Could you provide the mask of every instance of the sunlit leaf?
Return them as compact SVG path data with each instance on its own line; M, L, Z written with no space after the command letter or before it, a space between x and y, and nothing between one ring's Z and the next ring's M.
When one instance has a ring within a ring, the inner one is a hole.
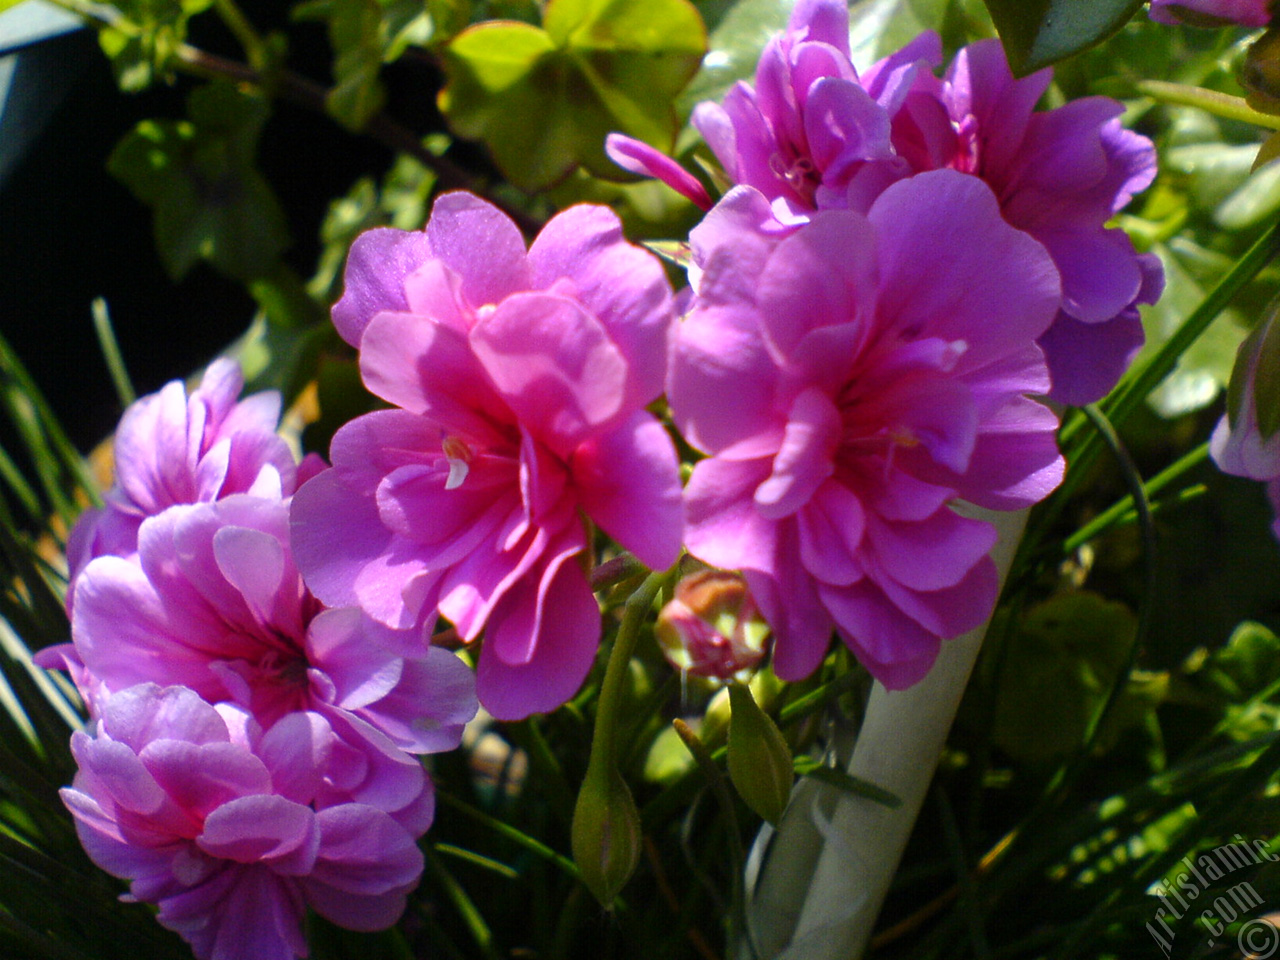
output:
M692 76L706 48L705 30L695 8L685 0L551 0L541 28L519 22L489 22L467 29L445 48L449 82L439 101L455 132L464 137L485 141L506 177L523 190L534 193L561 180L580 164L599 176L618 176L618 171L603 151L605 135L617 130L670 151L677 123L672 101Z

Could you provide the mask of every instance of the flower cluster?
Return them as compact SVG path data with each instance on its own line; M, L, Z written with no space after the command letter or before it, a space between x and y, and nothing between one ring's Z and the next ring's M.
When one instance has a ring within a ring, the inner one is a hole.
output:
M127 410L115 446L118 481L103 511L85 516L72 539L84 546L71 588L72 645L43 651L40 662L69 668L89 707L94 733L77 733L72 747L81 770L65 797L87 851L102 868L131 882L132 897L159 904L159 921L184 936L200 958L290 957L306 953L300 923L306 906L351 929L381 929L396 921L423 867L416 841L433 819L431 782L417 755L455 748L476 707L470 670L451 653L425 646L419 633L388 629L355 608L327 608L302 584L288 539L289 495L299 470L275 429L280 400L267 394L236 402L242 383L236 365L219 360L189 399L176 381Z
M424 230L373 229L353 244L332 322L357 355L364 386L387 405L338 429L328 455L298 464L276 432L280 401L273 394L240 399L240 371L220 361L189 398L177 383L131 407L116 436L117 483L71 537L73 644L42 655L72 671L95 724L73 744L81 772L65 795L88 851L205 957L294 956L305 951L299 923L307 907L356 930L394 923L423 865L414 842L432 821L432 787L417 756L454 747L478 700L498 720L556 709L577 692L595 659L603 627L589 572L606 535L652 570L669 568L684 549L709 566L665 608L658 635L681 667L728 679L770 655L778 676L794 681L816 670L836 635L886 687L906 688L927 674L944 643L988 619L998 591L993 527L973 510L1022 510L1049 494L1064 473L1050 399L1082 404L1110 391L1143 340L1136 306L1160 296L1161 269L1108 221L1155 173L1151 142L1120 127L1118 102L1096 97L1036 112L1050 74L1014 79L995 40L962 49L942 77L940 40L929 33L860 74L851 63L844 0L800 0L787 30L765 47L754 80L697 109L693 119L734 185L716 204L695 177L642 143L614 136L609 150L627 169L656 175L709 211L690 237L692 290L675 294L658 259L626 239L612 210L581 204L556 215L528 247L514 223L493 205L463 191L441 195ZM1248 440L1253 415L1238 407L1221 449L1270 463ZM475 677L459 658L429 643L439 617L474 649ZM684 489L675 431L699 456Z
M478 697L493 716L508 720L555 708L575 693L593 662L601 631L600 613L580 562L589 556L588 518L654 570L675 562L683 537L678 459L670 436L644 407L662 394L675 315L670 287L656 257L624 241L618 219L605 207L574 206L549 222L528 251L516 226L496 208L466 193L440 197L423 233L376 229L358 239L348 260L345 294L333 311L339 334L358 348L365 386L395 408L367 414L341 428L331 446L334 469L301 488L292 516L299 567L316 595L329 604L357 604L378 622L406 629L446 616L466 642L486 633L477 668Z
M998 41L981 41L960 51L941 79L931 72L941 63L940 38L928 32L859 75L850 60L848 10L843 0L799 0L786 31L765 46L753 86L739 82L720 103L702 103L694 110L693 121L733 182L754 188L768 201L778 227L800 225L820 210L847 209L865 213L888 185L929 170L949 169L981 179L995 194L1004 220L1044 244L1061 278L1061 297L1055 319L1038 337L1052 376L1048 396L1062 403L1081 404L1099 399L1114 386L1144 341L1136 306L1159 298L1163 277L1156 257L1136 254L1126 235L1106 222L1155 176L1155 150L1150 141L1120 126L1121 103L1102 97L1085 98L1050 111L1033 110L1052 79L1049 69L1015 80ZM688 188L651 148L614 136L611 153L628 169L646 171L688 194Z

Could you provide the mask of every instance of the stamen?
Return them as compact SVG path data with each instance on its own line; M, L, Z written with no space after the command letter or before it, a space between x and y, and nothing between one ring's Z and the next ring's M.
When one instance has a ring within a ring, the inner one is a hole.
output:
M442 450L449 465L449 472L445 485L445 490L453 490L462 485L469 473L469 464L472 458L472 453L464 441L457 437L448 434L442 441Z

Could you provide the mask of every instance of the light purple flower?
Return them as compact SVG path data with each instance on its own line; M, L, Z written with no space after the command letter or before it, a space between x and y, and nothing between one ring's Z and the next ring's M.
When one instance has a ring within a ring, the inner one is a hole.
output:
M348 261L345 292L332 314L340 335L358 347L365 386L396 408L361 416L336 433L330 450L334 469L305 484L293 502L294 549L307 584L326 604L359 606L384 624L407 629L431 620L437 607L467 642L486 632L477 670L480 701L494 716L508 720L555 708L575 692L592 664L601 631L599 611L582 566L591 559L586 516L650 567L664 569L678 556L682 532L678 463L672 442L659 421L643 409L662 393L674 315L670 288L657 258L625 242L616 216L605 207L574 206L549 222L527 252L518 228L496 208L467 193L441 196L425 231L371 230L356 241Z
M733 182L754 187L768 199L776 221L794 227L819 209L845 208L865 212L890 183L927 170L952 169L981 178L993 188L1006 221L1032 235L1048 249L1063 279L1059 317L1042 340L1052 376L1051 398L1076 405L1098 399L1111 389L1143 341L1135 306L1158 298L1163 283L1157 258L1137 254L1125 233L1105 223L1155 177L1156 155L1150 140L1120 127L1121 104L1109 98L1089 97L1046 112L1033 110L1051 80L1051 70L1015 80L997 40L982 41L961 50L942 79L932 72L941 62L941 44L936 34L926 33L859 76L849 58L847 4L842 0L799 0L786 31L768 43L758 64L754 86L738 82L720 103L700 103L691 118ZM677 178L651 159L644 170L675 186Z
M1271 13L1269 0L1152 0L1150 8L1150 19L1167 24L1187 24L1195 26L1211 27L1222 26L1233 23L1249 27L1261 27L1269 25Z
M212 503L173 507L141 524L136 560L110 556L94 559L77 579L73 621L74 654L96 686L85 692L93 713L100 713L103 696L145 682L187 686L211 703L233 702L246 709L261 726L270 727L290 712L311 711L325 720L333 742L316 756L319 792L331 802L350 800L376 805L419 834L431 821L433 802L430 783L419 762L407 754L453 749L476 708L471 671L449 652L425 647L420 634L395 632L354 609L324 609L304 586L291 557L288 540L288 505L282 501L237 494Z
M276 434L281 405L280 395L272 390L238 400L244 380L234 360L219 359L207 368L200 386L188 397L182 381L172 381L156 393L137 400L125 412L116 431L114 446L115 483L106 494L103 508L84 511L69 537L67 554L72 582L88 561L102 555L129 556L136 551L138 529L144 519L172 505L212 501L231 494L257 491L284 497L292 494L298 477L294 457L285 441Z
M1276 510L1280 514L1280 325L1274 305L1264 319L1241 344L1229 385L1227 412L1219 422L1210 440L1210 453L1220 469L1227 473L1265 482L1269 499ZM1280 538L1280 515L1271 527L1276 536Z
M100 868L130 882L131 898L158 905L157 921L184 937L200 960L287 960L308 954L302 924L308 906L340 926L368 931L386 928L399 918L424 864L413 835L380 809L362 803L323 804L310 792L315 780L306 746L322 737L326 722L314 714L290 713L264 733L232 706L213 707L189 689L145 684L119 692L103 704L96 734L74 733L71 747L80 769L72 786L61 791L87 853Z
M674 418L688 442L712 455L697 464L685 495L689 551L710 565L742 571L775 636L774 668L783 679L801 679L819 665L834 628L874 675L892 689L911 685L928 671L942 642L984 622L995 602L994 528L950 509L956 498L993 509L1020 509L1044 497L1062 478L1054 413L1025 395L1045 392L1049 378L1037 339L1052 320L1061 295L1057 272L1043 246L1003 221L991 190L975 178L938 170L888 187L865 217L851 211L825 211L783 240L759 227L771 217L768 199L747 186L732 190L690 238L704 267L695 307L681 328L667 390Z

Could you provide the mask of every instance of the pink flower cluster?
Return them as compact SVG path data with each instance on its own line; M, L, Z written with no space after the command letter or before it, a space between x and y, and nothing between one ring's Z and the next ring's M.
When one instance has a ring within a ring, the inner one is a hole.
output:
M265 394L236 402L243 382L234 363L219 360L189 399L177 382L127 410L116 443L117 483L103 512L86 516L72 539L84 546L72 583L72 645L42 652L41 663L69 668L89 707L93 733L77 733L72 746L81 771L64 796L88 853L104 870L130 881L133 898L159 904L159 922L183 935L200 958L287 958L307 953L300 922L307 907L352 930L382 929L397 920L424 864L415 842L433 820L432 785L417 755L453 749L476 709L471 672L456 656L425 645L419 633L389 629L355 608L327 608L305 587L294 563L288 534L289 498L298 468L275 430L279 399Z
M453 747L476 707L471 672L453 655L424 643L442 616L477 653L474 692L493 717L513 720L556 708L576 693L595 660L603 625L588 573L606 536L658 571L688 552L735 577L733 594L668 614L671 636L701 648L689 659L725 676L760 659L742 622L762 613L772 633L772 666L784 680L811 674L837 635L885 686L904 688L927 674L943 642L981 625L996 603L995 529L962 506L1019 510L1045 497L1062 479L1056 415L1040 398L1085 403L1110 391L1143 339L1136 306L1160 295L1161 269L1108 220L1155 176L1152 144L1119 126L1120 104L1098 97L1036 112L1050 74L1014 79L995 41L966 47L941 78L939 38L928 34L859 75L851 63L844 0L799 0L788 30L767 45L754 78L693 118L735 186L715 206L698 180L642 143L611 137L610 151L627 168L658 176L710 211L691 236L693 291L676 296L658 259L624 239L619 218L603 206L577 205L553 217L530 246L503 212L466 192L440 196L424 231L372 230L355 241L332 320L357 351L364 385L388 406L350 421L332 439L331 470L312 460L299 467L276 433L277 398L237 399L242 383L233 365L216 363L189 398L176 383L128 410L117 437L117 484L71 538L73 645L43 655L68 667L89 703L95 730L75 737L80 774L65 795L88 851L206 958L291 957L306 951L299 924L306 908L356 930L394 923L423 865L414 842L432 820L432 786L416 756ZM684 490L674 429L700 455Z
M996 196L1004 220L1038 240L1048 250L1061 277L1061 296L1055 320L1037 337L1052 375L1047 394L1061 403L1080 404L1098 400L1113 387L1144 341L1136 305L1155 301L1162 290L1162 271L1154 255L1138 255L1124 232L1106 225L1110 218L1154 178L1156 157L1152 142L1120 127L1121 103L1093 96L1041 113L1033 109L1052 79L1049 69L1015 80L998 41L982 41L960 51L941 79L932 72L941 62L940 39L928 32L859 75L850 60L848 10L843 0L798 0L786 32L770 41L760 58L754 86L739 82L720 103L700 103L692 119L732 181L760 191L780 227L796 227L820 210L847 209L865 213L888 185L928 170L950 169L982 180ZM665 156L616 134L609 139L612 156L625 168L659 177L689 196L692 190Z

